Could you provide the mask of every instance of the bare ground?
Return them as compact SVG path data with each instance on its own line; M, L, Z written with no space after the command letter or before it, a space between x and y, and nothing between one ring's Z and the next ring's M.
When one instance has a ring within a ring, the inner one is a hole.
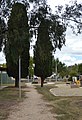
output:
M38 93L34 86L30 85L28 85L26 89L26 91L29 91L27 92L26 93L26 97L23 102L19 103L19 105L17 106L13 106L11 111L10 112L9 116L7 120L56 120L56 115L52 113L51 113L50 109L51 111L52 107L50 107L50 103L49 103L42 99L42 95Z
M59 85L55 85L59 88L54 88L50 89L50 91L53 95L58 96L82 96L82 87L75 88L71 88L71 86L70 85L62 84L57 84Z

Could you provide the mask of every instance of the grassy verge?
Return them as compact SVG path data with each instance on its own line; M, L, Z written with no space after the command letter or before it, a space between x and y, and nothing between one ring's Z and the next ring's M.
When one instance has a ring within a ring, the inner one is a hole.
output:
M50 90L50 88L56 87L53 85L46 85L48 86L44 86L42 89L40 86L36 86L37 89L39 93L43 94L43 95L45 99L46 100L50 101L50 102L53 107L52 111L50 111L57 114L57 120L82 120L82 97L57 97L52 95L49 90Z
M18 88L13 87L15 86L10 86L5 88L1 90L0 91L0 120L4 120L7 119L8 115L9 115L9 111L10 111L12 106L16 105L20 102L22 101L25 96L24 92L26 91L22 91L22 98L23 99L19 100L19 92Z

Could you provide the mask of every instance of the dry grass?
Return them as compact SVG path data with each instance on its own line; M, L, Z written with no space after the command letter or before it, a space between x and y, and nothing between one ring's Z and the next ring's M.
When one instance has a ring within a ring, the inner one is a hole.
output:
M48 86L44 86L42 89L40 86L37 86L37 89L39 93L43 94L43 95L45 99L46 100L50 101L50 102L53 107L52 111L51 112L57 113L57 116L56 116L58 120L82 120L82 97L57 97L52 95L49 90L51 90L49 89L55 87L55 85L46 85Z
M0 120L4 120L7 119L7 118L9 114L10 109L11 111L11 107L17 104L17 106L19 102L20 102L23 100L24 96L24 91L22 91L22 97L21 101L19 99L19 92L18 88L16 88L12 86L5 88L1 90L0 91Z

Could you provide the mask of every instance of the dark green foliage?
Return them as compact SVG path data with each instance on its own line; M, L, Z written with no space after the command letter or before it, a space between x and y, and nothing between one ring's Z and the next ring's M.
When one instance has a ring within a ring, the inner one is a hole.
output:
M82 63L78 65L78 73L82 75Z
M6 43L5 50L7 65L8 72L9 76L13 76L14 78L18 79L18 60L20 55L21 59L21 65L22 77L26 77L28 75L29 57L29 31L28 20L27 15L26 8L23 4L19 3L15 3L17 4L14 4L12 8L11 15L8 22L8 39Z
M44 81L45 78L51 75L52 71L52 66L51 68L52 64L52 51L53 49L52 44L49 37L48 28L47 20L43 20L42 22L41 20L41 23L38 29L38 36L36 44L34 51L34 56L35 70L34 68L35 75L41 77L41 81L42 79Z
M3 39L2 34L2 22L0 17L0 51L1 51Z
M58 10L57 14L60 14L60 17L66 26L71 28L74 34L77 34L82 32L82 18L81 20L82 16L82 4L77 1L78 0L73 1L71 0L71 4L66 4L66 6L64 10L63 9L63 6L58 6ZM64 12L62 12L63 10Z
M78 70L78 66L80 65L74 64L76 65L69 66L68 69L68 74L73 77L74 76L78 76L79 75Z
M6 29L5 28L5 24L3 20L3 18L2 20L0 16L0 51L1 51L3 43L3 38L5 38L5 33Z
M65 36L66 28L64 23L63 25L59 19L59 16L57 15L52 14L51 11L50 7L48 5L44 4L40 4L39 7L39 8L35 6L34 12L32 11L30 23L31 27L33 27L34 32L31 31L31 33L36 35L35 32L35 30L37 34L36 26L39 26L41 22L41 21L46 20L48 25L48 29L49 37L53 45L54 49L55 52L56 48L57 48L61 49L62 47L65 43ZM42 28L45 29L45 27Z
M57 59L53 59L52 64L52 70L55 74L57 71L57 75L58 74L62 77L66 76L70 73L68 73L68 69L66 65L60 61L59 61L58 57ZM56 68L57 66L57 70L56 72Z
M33 81L32 84L38 84L38 81Z
M41 86L43 86L42 84L45 78L51 75L52 73L52 52L56 50L56 48L62 49L61 48L64 43L65 45L65 36L64 31L65 33L66 29L64 25L60 24L60 20L59 22L57 16L53 15L50 11L50 9L48 5L47 6L44 2L40 4L39 3L39 8L35 6L36 9L33 10L37 12L32 13L31 20L30 22L31 26L35 28L34 30L33 28L34 32L36 30L37 36L37 40L35 48L34 58L35 66L35 75L39 76L40 78L41 76ZM37 31L36 29L36 25L38 26L38 30Z
M0 0L0 5L1 11L0 15L5 18L9 18L13 4L17 3L21 3L26 6L26 9L28 9L29 5L28 0Z
M40 61L40 60L42 61L41 65L42 65L41 74L42 79L43 79L51 74L51 68L52 54L53 48L54 47L54 52L57 48L61 49L62 45L65 44L65 36L64 32L66 31L65 25L60 23L60 20L58 20L58 16L51 13L51 11L50 7L46 4L46 0L42 0L38 1L34 0L30 2L33 2L34 7L30 15L31 18L29 24L30 22L30 30L32 34L30 35L35 35L37 38L36 47L36 51L40 51L41 55L38 54L40 58L39 59L36 63ZM30 44L26 42L27 37L30 37L26 34L26 30L28 34L28 26L28 25L21 23L25 20L24 17L24 12L21 11L23 10L18 8L21 8L21 4L19 3L17 3L12 6L12 8L11 15L8 22L8 42L6 44L5 49L6 53L7 65L9 65L8 60L10 63L10 58L11 60L12 66L16 68L13 69L18 69L18 56L21 55L21 57L27 58L23 56L25 45ZM8 6L10 3L13 4L13 0L12 2L9 0L8 2ZM47 71L45 70L43 73L43 69L47 69L49 70ZM35 56L37 56L37 53L39 52L35 52ZM41 45L40 44L42 44L41 48L37 46ZM23 3L26 3L26 0L24 0ZM15 75L18 75L18 72L16 72ZM39 43L39 39L43 42L41 42ZM11 39L13 41L13 45L11 41ZM14 3L16 2L18 1L14 1ZM36 66L40 66L38 65L35 66L36 69ZM52 43L53 45L53 46L52 48ZM37 60L36 57L35 60ZM46 46L46 51L45 49ZM12 71L11 69L10 72ZM14 74L13 71L12 73ZM27 29L25 29L26 27ZM21 43L22 41L22 45ZM15 16L17 17L14 17ZM18 29L19 28L21 29ZM25 30L25 33L24 31ZM23 71L23 68L22 69Z
M82 63L78 64L77 64L70 66L68 66L68 74L73 77L73 76L77 76L82 75Z
M33 77L34 73L34 65L33 67L34 64L33 57L30 57L29 64L29 76L30 78Z
M59 17L57 15L53 15L52 13L51 17L50 22L49 20L50 26L49 32L50 38L51 39L54 46L54 52L56 49L57 48L61 49L62 47L65 43L65 35L66 29L65 25L61 23L58 19Z

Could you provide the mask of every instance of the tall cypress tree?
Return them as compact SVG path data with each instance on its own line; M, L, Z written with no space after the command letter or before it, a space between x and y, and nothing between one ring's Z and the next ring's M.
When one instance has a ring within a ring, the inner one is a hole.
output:
M18 75L18 59L20 55L21 57L21 69L22 77L26 77L28 75L29 57L29 31L28 20L27 15L26 8L23 4L19 3L17 3L13 5L12 8L11 14L8 22L8 38L6 43L5 50L7 65L7 71L9 76L13 76L16 80L15 81L15 85L17 88L19 84Z
M65 35L64 33L66 29L65 30L65 26L61 25L57 18L57 16L50 14L50 10L49 10L48 6L44 5L46 6L40 6L38 10L37 9L37 13L33 15L31 21L32 19L31 23L36 29L36 24L38 25L37 36L37 40L34 52L34 56L35 68L35 75L39 76L40 78L41 76L41 87L43 87L43 83L45 78L51 75L52 71L52 55L53 49L55 52L56 48L62 49L61 48L62 46L65 42Z
M44 19L43 19L40 24L39 28L38 29L38 35L36 45L34 51L34 56L35 70L34 68L35 75L39 76L40 78L41 76L41 87L43 87L43 83L45 78L51 75L52 71L52 66L51 68L52 64L52 51L53 49L52 44L49 37L48 26L49 28L48 23L48 21Z

